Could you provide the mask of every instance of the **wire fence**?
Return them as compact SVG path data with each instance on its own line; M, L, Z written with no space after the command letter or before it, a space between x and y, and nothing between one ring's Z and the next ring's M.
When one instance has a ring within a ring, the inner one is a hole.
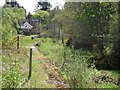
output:
M2 49L2 53L1 53L4 58L3 58L3 62L1 62L6 64L7 65L2 67L2 71L5 71L3 74L2 78L6 78L6 77L9 76L9 72L7 76L6 76L4 75L7 70L7 67L6 66L10 67L9 70L10 71L12 71L10 66L12 65L15 69L19 69L17 68L19 65L20 70L21 71L16 73L19 73L21 76L21 81L22 83L26 82L25 79L26 81L29 76L28 74L29 72L29 68L30 68L28 60L29 60L30 55L28 50L26 50L26 47L22 47L24 44L24 46L28 44L26 43L22 40L24 36L23 35L21 36L15 36L9 39L9 41L6 40L6 39L2 41L1 45ZM17 76L10 76L13 77L17 77L18 79L19 75ZM12 77L11 80L11 82L15 82L15 80L12 80ZM6 82L9 80L6 79L7 80L3 82L5 83ZM13 69L13 72L15 75L16 71L15 73ZM6 62L4 61L7 60ZM15 66L14 64L15 62ZM9 86L11 86L10 84ZM22 76L23 75L25 76Z
M8 42L5 41L5 46L2 48L6 49L10 49L11 51L13 44L15 48L12 50L19 51L19 54L23 54L25 56L22 58L27 58L25 57L29 58L29 64L27 61L25 65L25 62L24 65L28 66L24 68L28 69L26 70L22 67L23 70L22 71L26 73L27 77L24 77L22 80L24 81L22 85L23 86L24 86L27 79L28 77L28 81L31 77L32 71L32 52L34 51L29 44L28 40L23 38L26 36L20 35L21 36L17 36L10 40L13 40L13 42L9 42L12 44L6 44ZM64 85L64 87L69 88L69 86L65 81L65 80L62 75L62 73L61 75L59 71L58 73L57 71L57 75L53 69L51 69L52 67L53 66L46 63L44 63L45 65L46 68L47 66L47 71L51 73L54 77L55 78L48 78L52 80L53 84L54 84L58 86L58 83L60 87L60 83L62 85ZM10 45L11 45L11 48L7 47ZM32 36L31 38L27 38L29 39L33 39ZM34 46L33 46L34 48L36 47ZM4 47L7 46L6 48ZM37 51L39 52L38 49ZM47 75L50 77L48 74ZM36 36L35 38L37 38ZM33 42L32 44L34 44ZM49 63L51 63L50 61ZM24 63L24 60L23 61ZM53 67L54 69L54 66ZM30 68L27 68L28 67ZM26 71L23 71L24 70ZM58 74L59 73L59 76ZM58 79L55 79L56 78Z

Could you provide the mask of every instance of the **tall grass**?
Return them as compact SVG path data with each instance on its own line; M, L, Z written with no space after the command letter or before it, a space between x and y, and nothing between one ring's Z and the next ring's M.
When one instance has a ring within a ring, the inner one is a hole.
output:
M98 77L103 77L102 72L92 67L88 68L88 66L86 62L86 61L93 53L93 52L86 50L81 49L77 50L76 50L72 48L66 47L67 46L63 47L63 46L61 42L62 41L57 41L56 43L50 38L43 39L42 37L40 44L39 42L39 45L41 46L37 47L41 53L42 53L47 57L53 62L54 62L56 66L61 67L61 66L64 61L64 51L66 55L66 59L64 65L60 70L62 73L64 77L72 88L105 88L103 87L112 88L110 87L114 88L118 87L116 85L112 83L108 83L107 81L103 81ZM108 76L108 73L104 72L106 76L107 74ZM111 78L111 73L110 76Z

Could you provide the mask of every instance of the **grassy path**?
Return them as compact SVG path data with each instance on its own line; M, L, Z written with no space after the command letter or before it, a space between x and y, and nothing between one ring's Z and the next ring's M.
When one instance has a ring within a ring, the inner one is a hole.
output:
M46 73L49 79L48 81L47 79L47 82L53 84L58 88L70 88L70 87L65 80L62 75L59 71L57 67L46 57L39 52L35 47L35 45L38 43L35 44L31 47L33 47L33 51L37 56L38 54L39 58L37 60L41 61L40 65L42 68Z
M44 72L41 66L40 65L41 61L38 61L37 58L40 57L33 52L32 61L32 72L31 79L27 82L29 83L27 83L22 87L25 88L54 88L56 87L52 84L47 83L46 80L48 80L48 77ZM33 36L25 36L21 38L20 41L20 48L24 48L25 51L28 52L28 55L29 57L30 49L31 48L33 43L38 42L41 40L37 38L33 40L30 38ZM29 65L29 59L27 64ZM24 64L21 64L21 68L22 66Z
M26 47L26 51L30 52L29 51L30 47L31 48L33 49L32 68L32 73L31 78L28 83L23 86L26 88L30 87L35 88L70 88L69 86L65 80L62 75L59 71L57 67L51 62L50 61L50 60L43 55L35 48L35 44L32 43L40 42L41 39L39 38L33 39L32 41L31 36L26 36L24 37L20 40L20 47Z

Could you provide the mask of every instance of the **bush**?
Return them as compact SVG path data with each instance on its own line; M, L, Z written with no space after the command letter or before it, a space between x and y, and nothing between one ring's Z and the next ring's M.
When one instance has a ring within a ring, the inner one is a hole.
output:
M8 41L9 39L10 38L15 35L15 34L20 33L19 28L21 23L21 19L24 19L26 15L25 10L21 8L12 7L14 8L9 7L6 7L2 8L2 41L6 40L5 39L6 37Z
M9 40L6 39L6 37L2 43L2 48L5 49L11 49L15 48L15 43L17 40L17 39L14 35L14 38Z
M111 57L108 55L94 55L90 56L90 57L87 61L89 68L91 66L95 66L96 68L100 70L100 69L104 69L111 70L112 68L112 62L113 62Z

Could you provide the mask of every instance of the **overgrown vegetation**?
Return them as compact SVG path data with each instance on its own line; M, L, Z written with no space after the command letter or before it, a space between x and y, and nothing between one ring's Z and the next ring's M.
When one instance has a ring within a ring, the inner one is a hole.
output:
M3 48L2 53L2 73L3 71L2 76L2 87L5 88L13 88L17 87L18 88L22 87L22 85L24 81L25 80L27 79L28 71L29 67L28 69L28 64L29 58L27 52L22 48L20 49L16 49L16 45L14 43L11 48L5 47Z
M4 43L4 40L9 41L9 39L14 37L16 35L14 34L20 33L20 30L19 30L21 22L21 19L24 19L26 15L25 10L23 8L19 8L15 7L14 8L7 6L3 8L2 9L2 40Z
M108 62L106 61L107 60L111 63L110 67L109 68L114 70L119 69L119 63L118 65L119 59L120 58L118 54L119 52L120 54L119 49L119 38L120 34L118 29L118 22L119 8L118 3L112 2L97 2L93 3L81 2L78 3L74 2L66 2L64 6L64 9L60 10L59 8L55 8L54 10L50 12L49 30L48 30L51 37L58 38L58 40L61 39L63 40L64 39L62 38L67 39L69 35L71 37L69 45L70 47L74 47L74 49L81 49L89 50L93 51L97 53L97 55L104 57L108 57L106 60L105 61L104 63L106 63L106 66L109 66ZM104 64L103 63L103 68L100 69L108 69L108 68L104 66ZM110 56L112 57L110 58L109 57L109 55ZM107 59L109 58L110 59L110 60Z
M113 71L115 73L111 73L112 71L106 71L100 70L100 71L95 68L91 67L88 68L87 62L86 62L89 57L93 54L96 54L90 51L81 49L77 50L71 49L73 48L65 47L65 49L64 48L61 41L59 41L55 43L53 41L51 38L45 38L47 39L41 38L41 40L39 44L39 47L37 47L41 53L42 53L58 66L60 68L64 60L64 50L65 50L66 58L65 63L63 67L60 71L62 72L64 77L72 88L117 88L118 78L118 72L120 71Z
M21 19L24 19L26 15L25 10L22 8L13 7L13 8L8 5L4 5L4 8L1 8L2 14L2 30L1 35L2 33L2 38L0 44L2 47L2 53L1 51L2 57L2 87L5 88L20 88L21 86L21 85L26 78L26 77L28 73L27 69L28 65L27 64L24 71L23 72L21 68L23 68L26 63L28 63L28 56L26 56L26 51L23 49L21 49L17 50L16 47L16 43L17 39L16 36L18 32L19 34L20 23L21 25ZM21 64L22 64L23 67L21 67Z
M44 74L38 70L40 68L39 61L34 62L33 72L36 73L32 77L28 84L25 84L28 80L27 81L28 70L29 52L30 45L34 43L39 41L37 49L53 62L58 66L64 77L69 84L71 88L118 88L118 85L120 85L120 78L118 77L119 73L119 66L120 66L119 62L120 56L119 57L120 49L120 34L119 30L118 21L120 13L120 8L119 3L105 2L97 2L93 3L83 2L75 3L77 2L66 2L63 9L61 9L57 6L54 10L50 10L50 12L44 11L38 11L33 15L32 15L34 19L41 17L41 22L38 29L40 29L40 34L43 38L32 39L28 36L20 37L20 49L16 49L16 35L20 33L20 27L21 19L25 19L26 15L25 10L22 8L10 7L9 5L5 5L2 9L2 43L0 42L2 46L2 51L3 65L2 72L3 70L2 76L3 80L2 83L3 87L7 88L26 87L39 87L37 86L43 87L43 86L47 87L47 84L42 84L45 79ZM33 57L36 59L37 57L34 53ZM42 74L42 77L41 77L37 74ZM29 48L24 48L28 46ZM35 77L37 75L38 79ZM39 79L43 81L38 81ZM25 86L22 86L23 83ZM49 86L52 87L52 85Z
M41 53L42 52L52 60L60 67L59 64L63 62L60 61L63 60L64 66L63 71L65 71L65 75L68 75L67 79L71 87L102 87L106 82L106 87L110 87L109 85L112 87L117 87L117 83L116 86L113 79L111 79L111 75L109 75L105 74L105 75L101 74L101 71L96 71L99 70L119 70L119 57L118 53L120 53L119 50L120 45L119 44L119 37L120 35L118 25L119 5L118 7L119 3L103 2L97 2L93 3L81 2L78 3L74 2L66 2L64 6L64 9L60 10L59 8L55 8L54 10L50 12L50 21L48 30L51 37L53 37L54 44L52 45L50 44L46 51L44 52L42 48L45 47L45 43L40 49ZM69 45L68 42L66 43L67 47L66 46L58 49L57 51L55 47L54 47L56 40L62 40L62 44L64 41L69 41ZM85 52L83 51L91 51L90 55L89 56L87 52L85 55L87 56L81 55ZM105 77L105 79L102 79L98 77L100 74L100 77ZM89 69L86 67L92 67L95 69ZM92 81L93 85L89 85ZM55 48L51 50L52 46ZM59 57L55 57L54 54L58 56ZM109 79L107 83L106 78ZM112 83L113 84L109 84L109 81ZM95 74L99 72L99 75ZM119 77L117 81L118 83L119 81ZM59 52L61 54L56 54ZM82 53L80 53L81 51L82 49ZM102 71L105 73L107 72ZM67 39L70 38L69 40ZM79 73L80 75L77 74Z

